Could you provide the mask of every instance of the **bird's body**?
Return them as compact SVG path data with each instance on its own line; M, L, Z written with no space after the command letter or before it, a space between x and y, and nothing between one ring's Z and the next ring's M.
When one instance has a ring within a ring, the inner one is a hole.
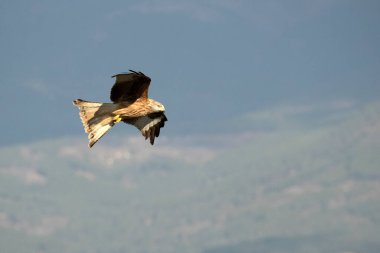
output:
M115 75L116 81L111 90L111 100L115 103L102 103L85 101L78 98L72 102L81 110L79 114L89 139L89 147L91 147L113 126L121 121L133 125L138 128L146 139L149 138L152 145L154 144L154 139L159 136L160 128L164 127L164 123L167 119L164 113L166 108L160 103L152 99L148 98L148 90L150 82L150 78L139 72L132 71L129 73Z

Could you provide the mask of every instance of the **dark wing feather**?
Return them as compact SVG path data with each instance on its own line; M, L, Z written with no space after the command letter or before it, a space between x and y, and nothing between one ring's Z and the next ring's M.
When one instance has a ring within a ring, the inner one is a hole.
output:
M135 118L127 118L122 120L126 123L133 125L139 129L144 137L147 139L149 138L151 144L153 145L154 143L155 137L159 137L160 132L160 128L164 127L165 123L166 120L167 122L167 117L161 112L159 113L153 113L146 116Z
M125 73L117 74L111 77L116 77L116 81L111 90L110 99L115 103L119 102L124 101L132 102L141 97L144 98L148 98L148 90L151 80L148 76L145 75L141 72L137 72L130 70L130 73Z

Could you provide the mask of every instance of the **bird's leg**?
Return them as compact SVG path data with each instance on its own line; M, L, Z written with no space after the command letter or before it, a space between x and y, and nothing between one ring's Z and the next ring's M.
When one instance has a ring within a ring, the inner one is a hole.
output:
M119 123L122 119L120 115L116 115L113 119L113 125Z

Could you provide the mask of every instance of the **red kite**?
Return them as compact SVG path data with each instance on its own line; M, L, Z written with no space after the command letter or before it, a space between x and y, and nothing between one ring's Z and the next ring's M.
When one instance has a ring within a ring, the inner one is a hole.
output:
M120 73L111 77L116 77L116 81L111 90L110 98L113 103L105 103L91 102L78 99L73 101L74 105L78 107L80 111L79 115L83 124L86 133L88 133L89 145L90 149L112 126L121 121L133 125L140 130L145 139L149 138L152 145L154 144L155 137L158 137L160 133L160 128L164 127L165 123L167 119L164 113L166 108L160 103L152 99L148 98L148 91L151 79L141 72L130 71L129 73Z

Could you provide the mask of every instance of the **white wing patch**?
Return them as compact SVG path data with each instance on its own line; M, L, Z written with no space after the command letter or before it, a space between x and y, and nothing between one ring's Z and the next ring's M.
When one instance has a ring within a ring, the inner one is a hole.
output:
M145 139L150 138L150 143L153 145L155 137L158 137L162 125L161 121L165 120L165 116L161 115L155 118L151 118L148 116L144 116L137 119L133 124L135 126L140 130Z
M153 127L161 121L161 116L160 118L156 118L151 121L143 127L141 131L144 132L148 131L149 129Z

